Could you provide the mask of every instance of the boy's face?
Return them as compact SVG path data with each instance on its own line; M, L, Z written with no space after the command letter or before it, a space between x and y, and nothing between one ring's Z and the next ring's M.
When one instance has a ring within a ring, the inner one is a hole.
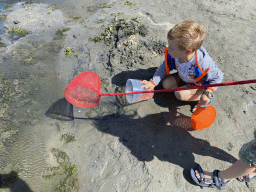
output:
M168 38L168 43L169 45L167 49L169 54L172 58L183 58L187 56L187 54L188 56L187 51L183 50L179 50L178 46L174 40L169 40Z

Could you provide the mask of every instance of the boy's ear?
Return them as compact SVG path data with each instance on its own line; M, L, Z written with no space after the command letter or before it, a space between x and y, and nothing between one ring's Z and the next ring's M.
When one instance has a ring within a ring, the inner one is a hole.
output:
M194 53L193 52L193 50L191 49L189 49L185 52L188 54Z

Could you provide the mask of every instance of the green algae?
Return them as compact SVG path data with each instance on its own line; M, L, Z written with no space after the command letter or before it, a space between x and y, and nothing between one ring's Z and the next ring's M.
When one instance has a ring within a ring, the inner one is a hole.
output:
M104 5L103 5L99 8L111 8L115 5L111 4L106 5L108 4L106 4Z
M105 79L101 79L101 81L102 87L107 91L105 92L109 92L108 89L108 85Z
M8 9L13 7L13 5L7 5L2 9Z
M138 23L141 23L142 19L141 17L137 17L130 19Z
M49 8L53 11L55 11L57 8L52 5L50 5L47 7L45 8Z
M69 47L68 45L66 48L65 46L65 54L67 58L71 58L72 57L74 53L74 49Z
M59 180L59 184L55 187L55 191L66 192L76 192L78 189L78 182L77 173L78 175L77 167L76 165L71 163L70 159L66 153L58 149L54 148L52 148L51 151L56 159L58 164L58 166L49 167L48 170L51 174L41 176L46 180L57 179Z
M64 33L70 30L70 28L62 28L64 29L59 29L58 32L58 34L63 35L63 33Z
M91 109L89 112L85 113L85 117L90 118L91 116L92 118L95 113L98 115L102 115L105 114L105 111L101 108L97 110L95 109Z
M38 2L27 1L23 4L31 4L38 3Z
M60 141L66 141L67 143L70 142L75 142L76 140L75 138L74 140L74 135L72 133L68 132L69 133L62 134Z
M127 1L123 4L126 5L130 6L131 9L132 7L132 6L136 5L131 3L132 2Z
M3 14L1 16L0 14L0 19L4 19L4 21L7 17L7 15Z
M0 47L6 47L6 43L5 45L2 41L1 43L2 38L0 36Z
M112 45L114 42L114 37L116 33L120 30L123 30L125 34L126 35L128 36L136 34L138 32L137 27L135 24L126 18L123 18L119 19L116 17L110 26L106 28L102 34L98 36L91 36L90 39L91 41L98 42L102 42L102 41L109 45Z
M57 133L61 132L63 129L62 125L60 125L60 124L56 122L55 124L57 128Z
M76 20L80 19L82 17L74 16L73 15L73 19Z
M17 27L13 27L7 31L9 32L7 33L14 33L18 34L22 36L25 36L27 34L27 30L25 29L21 29Z

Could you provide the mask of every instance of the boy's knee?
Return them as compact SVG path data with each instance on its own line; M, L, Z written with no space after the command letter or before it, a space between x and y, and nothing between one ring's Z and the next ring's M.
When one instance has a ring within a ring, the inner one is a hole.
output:
M169 83L169 82L168 78L164 80L163 80L162 84L165 89L168 89L169 85L168 87Z
M187 101L187 96L182 92L184 91L175 91L174 93L176 98L181 101Z

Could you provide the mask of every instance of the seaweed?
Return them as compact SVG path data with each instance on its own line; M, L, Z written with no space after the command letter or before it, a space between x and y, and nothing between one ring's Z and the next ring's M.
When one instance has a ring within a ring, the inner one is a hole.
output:
M101 108L97 110L96 109L92 109L87 113L85 113L85 117L88 117L89 118L93 116L93 113L96 113L97 115L101 115L105 114L105 111Z
M0 47L6 47L6 43L5 45L2 41L1 43L2 38L0 36Z
M132 2L127 1L123 4L126 5L130 6L131 9L132 7L132 6L136 5L131 3Z
M51 8L52 11L55 11L57 8L52 5L50 5L47 7L45 8Z
M141 17L137 17L130 19L138 23L141 23L141 19L142 21Z
M74 49L69 47L68 45L66 48L65 46L65 54L67 58L71 58L72 57L74 53Z
M108 4L110 5L104 4L106 5L103 5L99 8L111 8L115 5L111 4Z
M64 32L66 32L70 30L70 28L62 28L64 29L59 29L58 32L58 34L63 35Z
M117 17L115 17L113 24L106 28L103 33L99 36L91 36L90 39L91 40L95 42L95 43L98 42L104 41L105 43L109 45L113 44L115 34L120 30L123 30L125 34L126 35L128 36L136 34L138 32L137 27L134 23L128 20L127 18L117 19Z
M82 17L74 16L73 19L76 20L80 19Z
M3 14L1 16L0 14L0 19L4 19L4 21L7 17L7 15Z
M62 134L60 141L66 140L64 141L68 142L73 142L77 140L75 138L74 140L74 135L72 133L68 132L69 133Z
M25 29L21 29L17 27L13 27L7 31L9 32L7 33L14 33L18 34L22 36L25 36L27 34L27 30Z
M2 9L8 9L13 7L13 5L7 5Z
M38 2L27 1L23 4L31 4L38 3Z
M57 129L57 133L61 132L63 129L63 128L60 124L56 122L55 124L56 124Z
M60 182L55 188L55 191L62 191L69 192L73 192L78 190L78 183L77 174L78 174L76 165L71 163L70 159L66 153L58 149L54 148L52 148L51 151L56 159L58 164L58 166L49 167L48 170L51 174L41 176L46 180L49 180L55 178L61 181Z

